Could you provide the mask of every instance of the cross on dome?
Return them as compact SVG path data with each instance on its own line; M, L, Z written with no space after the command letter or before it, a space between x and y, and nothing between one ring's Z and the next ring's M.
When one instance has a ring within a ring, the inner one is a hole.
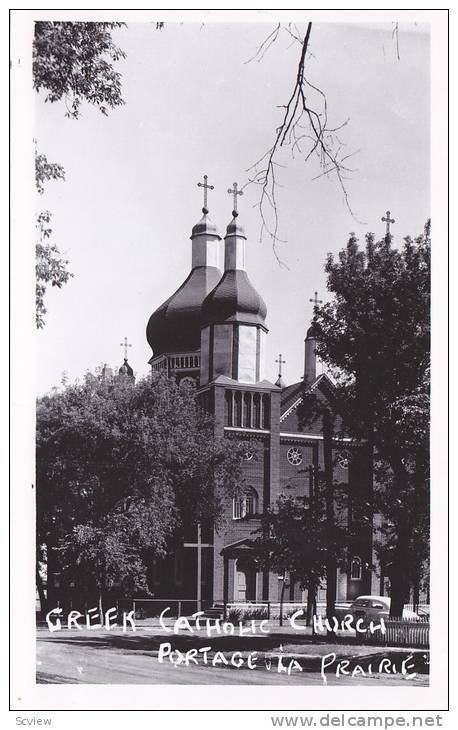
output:
M203 179L204 177L204 181L203 183L199 182L197 184L198 187L203 187L204 189L204 204L202 210L205 216L209 211L207 207L207 190L213 190L215 186L207 184L208 176L204 174Z
M314 307L317 307L319 303L320 304L324 302L323 301L318 299L318 292L316 291L315 290L314 297L309 299L309 301L314 303Z
M124 348L124 359L127 360L127 348L132 346L128 341L127 337L125 337L123 343L120 343L120 346Z
M386 222L386 235L387 237L391 235L390 232L390 224L395 223L395 219L393 219L389 216L391 215L390 210L386 211L386 218L385 216L381 218L382 222Z
M281 378L282 374L282 364L286 364L286 360L283 360L282 357L282 353L280 353L277 360L274 361L279 364L279 378Z
M232 214L235 219L238 216L237 205L237 195L243 195L243 191L242 190L238 190L238 186L237 182L233 182L233 189L228 188L227 193L233 195L233 209Z

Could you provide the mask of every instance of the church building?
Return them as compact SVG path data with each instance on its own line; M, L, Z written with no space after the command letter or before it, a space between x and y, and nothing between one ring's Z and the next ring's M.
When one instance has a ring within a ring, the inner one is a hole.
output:
M278 379L274 384L266 378L267 306L249 278L249 246L237 209L237 185L230 191L234 196L234 209L224 237L224 262L219 261L220 234L210 218L206 200L207 180L205 175L203 216L191 231L191 271L178 289L149 318L146 334L152 353L150 363L153 373L162 371L179 382L194 382L201 404L213 415L217 434L246 444L243 466L245 486L241 497L234 499L223 528L194 536L193 542L178 548L154 574L154 597L201 598L204 608L223 603L279 601L283 577L263 568L257 558L256 539L263 510L276 502L280 495L308 495L324 463L322 420L304 418L304 408L310 394L330 402L334 385L326 374L317 374L316 335L313 323L306 332L303 371L295 384L285 386L281 375L282 359L280 354ZM348 439L336 437L331 441L335 483L344 484L347 497L344 519L355 526L346 564L338 566L336 578L336 600L351 600L361 594L379 593L379 580L373 571L372 524L358 523L357 502L372 490L372 471L364 448ZM290 575L284 601L300 602L304 595ZM317 599L324 599L323 589Z

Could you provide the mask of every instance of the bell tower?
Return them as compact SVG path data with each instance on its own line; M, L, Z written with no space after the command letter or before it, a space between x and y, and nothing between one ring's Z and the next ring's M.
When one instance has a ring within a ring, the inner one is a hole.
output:
M233 217L226 230L225 240L224 274L216 286L207 296L202 307L203 317L201 335L201 361L200 384L205 385L221 375L241 383L255 384L265 379L265 349L267 329L265 321L267 310L265 303L250 281L246 271L246 238L244 230L238 221L238 213L236 203L236 196L242 194L234 182L234 189L227 191L234 195Z

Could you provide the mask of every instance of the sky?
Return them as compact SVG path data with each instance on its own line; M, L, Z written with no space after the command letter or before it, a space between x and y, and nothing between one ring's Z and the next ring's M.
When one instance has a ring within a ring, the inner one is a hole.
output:
M261 60L249 60L274 27L274 23L168 23L159 32L152 23L130 23L113 36L128 56L115 65L121 73L124 104L104 117L98 110L83 103L80 120L66 119L64 103L44 104L44 94L36 94L35 123L38 150L65 167L67 180L48 183L36 206L52 211L53 239L68 259L73 278L61 290L51 289L46 296L47 316L45 328L37 333L37 384L40 395L60 383L64 370L70 382L103 363L119 367L124 356L120 343L128 336L130 362L138 376L148 374L151 351L144 335L149 316L187 278L191 259L191 229L201 216L202 194L197 184L205 173L216 189L209 193L210 216L222 236L231 218L232 200L226 191L236 180L240 187L248 182L248 168L270 148L295 81L300 46L283 30ZM275 382L279 352L286 361L282 371L286 385L298 381L303 373L304 337L312 316L314 291L327 301L325 263L328 252L335 254L346 245L350 231L363 240L369 230L381 237L385 229L381 219L389 209L396 222L392 228L395 245L406 235L418 235L430 213L430 168L429 37L427 26L399 25L399 56L389 23L353 24L314 23L305 70L309 81L326 93L329 123L336 127L349 120L338 133L353 171L347 185L352 217L335 178L320 177L319 162L286 152L279 158L277 199L278 205L281 267L266 236L260 242L259 188L248 186L239 202L240 220L247 235L247 269L249 277L267 304L267 375Z

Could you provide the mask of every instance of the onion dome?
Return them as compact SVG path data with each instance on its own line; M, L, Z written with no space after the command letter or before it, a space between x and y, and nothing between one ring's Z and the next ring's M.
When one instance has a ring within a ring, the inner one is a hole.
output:
M119 369L119 375L123 375L131 377L134 375L133 370L129 364L127 358L124 358L124 362L122 366Z
M319 337L319 333L317 323L313 319L311 326L307 329L306 339L318 339Z
M194 225L192 229L191 239L193 239L197 236L204 234L208 234L216 236L220 239L216 225L212 222L208 216L208 210L204 208L202 210L204 214L203 215L199 222Z
M246 238L243 227L237 223L236 214L234 217L227 227L225 239L225 271L223 276L212 291L207 296L202 306L204 324L235 322L259 325L266 329L265 319L267 312L267 306L250 281L245 269L245 242Z
M200 337L202 321L202 303L209 292L214 288L221 277L221 272L218 266L218 256L217 243L220 239L216 227L209 218L207 209L203 209L204 217L192 228L192 268L187 278L174 294L161 305L149 318L146 333L148 342L153 351L153 357L165 353L194 351L200 349Z

